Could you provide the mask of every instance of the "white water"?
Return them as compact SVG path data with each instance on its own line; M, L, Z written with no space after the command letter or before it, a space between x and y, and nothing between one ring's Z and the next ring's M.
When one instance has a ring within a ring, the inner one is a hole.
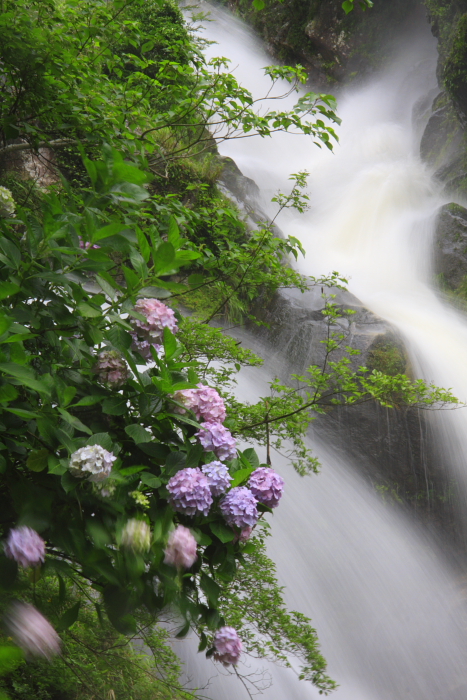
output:
M338 108L343 121L334 155L317 149L306 137L278 135L264 141L251 139L225 144L220 150L234 159L244 173L260 185L266 199L279 188L286 190L289 172L310 171L311 210L304 216L286 215L279 223L285 232L299 237L307 250L307 256L300 270L311 275L336 270L351 278L349 288L368 308L394 325L404 337L417 374L442 386L452 387L459 399L467 400L467 325L465 319L442 302L431 288L431 252L434 216L443 199L435 180L417 156L419 135L412 125L412 108L435 84L436 48L427 28L420 25L400 50L398 62L367 85L343 95ZM335 695L340 700L460 700L467 696L467 634L462 621L462 603L455 579L414 525L389 509L323 445L314 446L324 464L322 474L305 482L287 471L287 494L274 519L274 536L269 550L286 585L288 603L313 617L332 676L342 685ZM217 9L207 35L220 43L209 52L230 57L240 81L259 96L268 89L259 69L270 61L241 23ZM467 409L435 416L445 440L446 462L465 486L467 481L466 456ZM316 691L296 682L289 672L278 671L266 696L271 700L316 698ZM211 698L245 698L243 688L228 681L213 684ZM190 662L193 673L215 675L215 667L198 656ZM246 381L244 391L261 391L258 374Z

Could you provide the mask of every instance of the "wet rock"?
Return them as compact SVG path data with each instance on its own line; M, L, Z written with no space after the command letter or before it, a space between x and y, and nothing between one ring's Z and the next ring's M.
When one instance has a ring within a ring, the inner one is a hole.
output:
M445 101L445 97L442 92L435 100L433 104L433 111L427 122L420 144L420 152L422 159L430 165L438 168L437 176L447 182L458 175L457 169L452 166L457 160L459 152L459 146L462 140L463 132L461 125L455 114L451 104Z
M434 269L436 274L442 276L441 280L450 289L457 290L467 274L467 209L456 204L451 203L441 207L437 220L434 251Z

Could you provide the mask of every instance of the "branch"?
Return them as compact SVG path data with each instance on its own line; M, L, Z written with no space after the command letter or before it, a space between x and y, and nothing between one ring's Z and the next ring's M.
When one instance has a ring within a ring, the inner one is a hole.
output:
M49 142L44 141L39 143L34 146L29 143L11 144L4 147L0 149L0 156L13 152L24 150L34 150L36 151L41 148L47 147L52 148L65 146L73 144L77 144L81 142L75 139L70 139L65 138L61 139L57 139Z

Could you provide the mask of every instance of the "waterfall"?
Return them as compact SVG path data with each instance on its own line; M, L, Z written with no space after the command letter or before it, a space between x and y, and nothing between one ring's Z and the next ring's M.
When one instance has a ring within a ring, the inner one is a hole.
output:
M413 117L420 99L435 87L436 45L427 28L421 22L407 39L402 38L396 61L366 84L341 92L338 111L343 120L334 154L317 149L306 137L277 134L267 140L248 139L222 144L221 153L232 157L246 176L254 178L264 195L263 208L268 209L271 192L287 189L288 174L308 169L311 208L303 217L287 212L278 223L285 232L300 238L308 254L299 264L302 273L315 275L335 270L350 278L349 290L369 309L393 325L405 340L415 374L452 390L462 400L467 400L467 366L463 352L467 345L467 323L462 315L444 304L431 285L431 261L435 213L445 200L437 182L418 156L420 125ZM312 617L332 676L341 686L333 696L340 700L464 700L467 695L467 626L463 619L465 604L462 587L429 538L410 519L383 502L352 469L352 465L316 437L312 447L323 463L322 474L301 480L276 454L273 465L286 477L286 494L272 520L273 536L269 549L285 588L287 605ZM238 80L258 96L268 89L261 68L271 62L250 30L226 12L212 8L212 23L207 23L207 38L218 42L208 53L230 57ZM203 693L218 700L248 697L236 678L223 675L213 663L182 649L192 650L192 641L179 643L194 685L212 684ZM447 464L466 489L465 444L467 409L438 413L435 417ZM273 700L304 700L318 697L317 691L296 679L291 670L268 668L274 683L264 696ZM265 376L257 370L244 374L239 388L244 399L264 392ZM259 667L251 660L242 671L253 672Z

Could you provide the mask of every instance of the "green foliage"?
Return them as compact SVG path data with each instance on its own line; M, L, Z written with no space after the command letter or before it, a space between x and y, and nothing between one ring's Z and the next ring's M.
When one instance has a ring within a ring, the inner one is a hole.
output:
M375 370L391 376L402 374L406 369L406 361L400 347L394 342L389 341L383 336L374 342L368 354L367 363L368 370Z

